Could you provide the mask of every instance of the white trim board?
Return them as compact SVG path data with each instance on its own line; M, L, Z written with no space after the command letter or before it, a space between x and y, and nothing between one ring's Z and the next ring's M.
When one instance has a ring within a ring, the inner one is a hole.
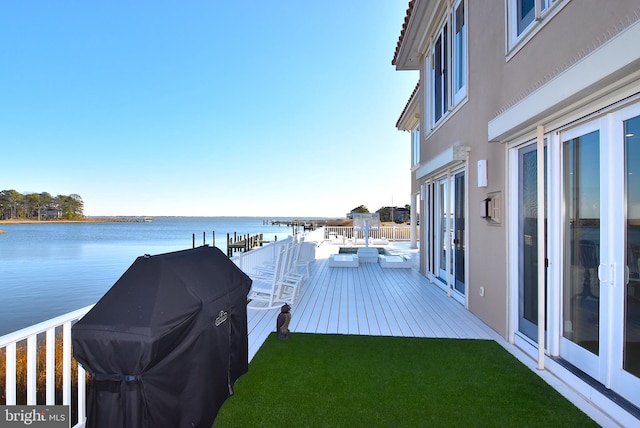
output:
M620 81L628 84L629 73L620 73L624 71L629 72L640 59L640 49L629 49L637 45L640 35L640 21L635 23L622 32L593 51L542 86L493 119L488 124L488 141L504 141L507 137L516 133L520 130L524 132L530 128L534 128L542 118L553 119L552 114L566 106L584 99L586 103L591 101L595 92L602 87L612 83L610 80L621 74Z
M421 179L429 175L442 170L453 165L467 160L468 154L470 147L466 146L452 146L419 167L416 171L416 178Z

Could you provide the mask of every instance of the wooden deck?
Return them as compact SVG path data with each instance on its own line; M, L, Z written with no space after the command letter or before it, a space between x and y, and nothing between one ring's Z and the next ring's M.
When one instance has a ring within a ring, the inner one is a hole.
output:
M479 319L414 269L383 269L379 263L361 263L358 268L328 267L329 254L337 252L339 247L324 242L318 249L310 277L303 283L298 299L292 307L291 332L420 337L495 339L496 333ZM249 343L249 359L253 357L270 332L275 331L275 322L280 309L268 310L248 309Z

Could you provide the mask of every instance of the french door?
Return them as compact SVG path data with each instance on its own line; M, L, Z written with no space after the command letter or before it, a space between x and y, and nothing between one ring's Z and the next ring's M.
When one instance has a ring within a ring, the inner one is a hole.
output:
M559 222L561 233L562 280L559 306L561 314L560 355L590 376L617 392L636 405L640 405L640 329L640 104L608 115L567 132L561 132L559 137L562 185L560 190L563 210Z
M599 378L600 364L599 360L601 328L600 321L602 299L601 284L598 278L598 268L600 264L601 236L602 225L600 168L601 162L599 125L597 122L562 134L561 143L562 173L564 212L561 225L563 231L562 242L563 269L561 341L561 356L595 378Z
M436 251L435 264L435 271L436 275L455 297L463 303L466 292L465 275L465 218L466 202L465 171L459 171L439 180L435 184L435 204L436 210L434 231L436 231L434 239Z
M518 217L519 221L518 228L518 293L520 297L518 303L518 330L532 341L536 342L538 333L538 233L537 226L538 216L545 214L539 212L538 205L537 178L537 167L538 163L536 145L532 144L518 151Z
M622 143L616 147L624 160L623 168L619 168L624 177L616 177L622 180L620 189L622 193L620 209L614 209L612 239L618 244L611 252L618 263L614 263L613 276L610 280L614 311L613 309L611 330L613 334L611 346L613 350L611 380L612 388L619 391L637 406L640 406L640 398L637 393L640 389L640 212L640 105L615 115L612 119L613 128L611 138ZM613 153L614 157L619 153Z

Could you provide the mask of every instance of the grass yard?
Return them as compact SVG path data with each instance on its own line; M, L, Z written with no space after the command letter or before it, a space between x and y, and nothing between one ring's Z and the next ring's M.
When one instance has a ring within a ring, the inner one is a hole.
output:
M274 333L269 336L251 362L249 372L236 381L235 395L225 401L213 427L267 427L274 426L319 427L496 427L577 427L598 425L494 341L308 334L293 333L288 341L279 341Z

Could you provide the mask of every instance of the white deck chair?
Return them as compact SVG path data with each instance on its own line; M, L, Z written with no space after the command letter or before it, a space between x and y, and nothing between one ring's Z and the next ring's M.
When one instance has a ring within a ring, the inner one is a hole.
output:
M296 248L300 245L294 240L282 246L285 247L285 257L284 266L280 274L289 278L287 279L293 280L304 279L304 276L297 273L297 269L294 263ZM275 261L273 262L268 262L258 266L254 267L254 277L269 280L275 275Z
M293 281L301 281L305 279L305 275L298 273L298 268L296 262L296 257L298 257L299 251L301 247L301 243L299 239L294 238L288 249L286 265L285 272L285 276L288 280Z
M299 293L300 286L305 279L305 275L299 274L294 262L295 249L300 246L300 242L294 238L290 244L286 246L284 266L281 272L282 273L280 277L277 281L278 285L278 299L293 305Z
M276 256L274 273L270 276L249 275L252 279L252 285L248 295L249 302L246 308L258 310L266 310L275 309L286 302L280 298L281 280L286 259L286 245L279 248Z
M288 304L293 305L298 296L300 287L304 279L304 276L298 275L284 275L278 282L278 298Z
M273 277L276 267L277 262L276 261L278 252L283 248L287 247L290 244L282 244L277 247L274 247L274 258L265 262L260 265L254 266L253 270L254 270L253 274L249 274L252 277L271 279Z
M304 241L300 241L297 245L294 252L293 262L295 271L298 272L299 269L303 268L305 273L304 273L303 277L306 278L310 277L311 273L311 265L314 261L314 259L305 259L301 257L302 253L303 245Z

